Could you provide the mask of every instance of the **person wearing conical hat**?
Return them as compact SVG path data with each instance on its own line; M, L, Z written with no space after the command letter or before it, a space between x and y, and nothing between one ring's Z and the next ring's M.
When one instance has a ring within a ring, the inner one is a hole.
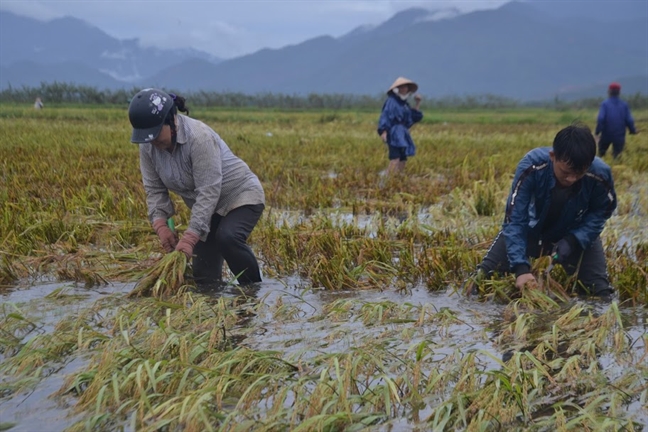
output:
M387 98L382 108L377 131L382 140L388 147L389 163L387 173L401 173L404 169L407 158L415 155L416 149L409 130L412 126L423 118L423 114L420 110L421 96L417 94L418 86L415 82L403 77L398 77L387 91ZM415 106L411 108L406 100L414 93Z

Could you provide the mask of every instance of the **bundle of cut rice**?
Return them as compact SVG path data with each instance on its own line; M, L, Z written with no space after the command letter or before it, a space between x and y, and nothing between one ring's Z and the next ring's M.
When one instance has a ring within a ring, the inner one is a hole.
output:
M167 297L184 292L188 286L185 283L185 272L187 265L187 257L182 251L174 251L163 256L138 282L131 292L130 292L127 297L152 296L159 298Z

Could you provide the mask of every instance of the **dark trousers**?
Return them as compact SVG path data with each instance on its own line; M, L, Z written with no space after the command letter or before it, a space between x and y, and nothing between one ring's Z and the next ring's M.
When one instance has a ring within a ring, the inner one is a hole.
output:
M393 160L397 159L401 161L406 161L407 159L406 151L406 147L397 147L389 145L388 144L389 160Z
M624 148L625 140L620 138L613 139L606 137L601 136L598 144L599 156L602 157L605 155L611 143L612 144L613 150L613 157L616 158L620 155Z
M607 272L605 255L600 237L597 237L587 249L583 250L579 247L572 254L563 266L567 274L571 276L578 270L577 278L584 285L578 289L578 294L584 295L605 296L612 294L614 290L610 285ZM504 235L500 232L491 246L482 262L478 267L489 275L496 273L504 274L511 271L507 255L506 246ZM550 243L545 241L542 247L538 241L528 241L527 254L531 259L551 254L554 246Z
M260 218L264 208L263 204L247 205L232 210L224 217L217 214L212 215L209 233L205 242L199 241L194 249L193 268L194 280L199 284L207 284L218 283L222 281L222 271L223 261L227 262L229 268L236 277L240 285L244 285L261 281L259 266L255 255L247 244L247 239Z

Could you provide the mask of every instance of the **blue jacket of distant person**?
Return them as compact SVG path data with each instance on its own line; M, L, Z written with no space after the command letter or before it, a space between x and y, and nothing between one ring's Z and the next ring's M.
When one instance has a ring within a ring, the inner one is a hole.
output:
M617 200L610 167L597 156L584 177L575 184L576 190L563 207L559 221L552 226L543 226L549 211L552 189L557 185L552 162L549 155L552 147L544 147L532 150L526 154L518 164L506 206L506 212L502 232L505 237L508 258L513 272L517 267L523 265L528 266L527 245L529 241L538 241L544 239L552 239L556 241L568 235L572 235L583 249L587 249L601 233L607 220L616 208Z
M387 131L387 144L396 147L406 147L406 156L414 156L416 151L414 143L409 131L409 127L422 120L423 116L421 111L412 109L409 105L406 100L403 100L390 92L382 108L377 131L380 136L385 131Z
M601 103L597 119L597 124L595 134L601 134L601 140L612 142L625 142L626 127L632 134L636 133L634 121L627 103L616 96L612 96Z

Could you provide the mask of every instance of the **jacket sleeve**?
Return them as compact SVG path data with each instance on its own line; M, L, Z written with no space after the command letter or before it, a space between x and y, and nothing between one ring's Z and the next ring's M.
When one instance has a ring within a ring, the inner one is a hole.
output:
M380 136L385 131L389 132L389 131L394 124L398 123L398 111L391 97L388 97L383 106L379 121L377 132Z
M606 107L605 103L601 103L599 111L597 118L597 125L595 131L595 135L597 135L603 132L605 119L606 117Z
M529 207L535 191L536 183L536 169L528 155L522 159L518 165L506 206L506 213L502 231L505 238L508 259L512 270L518 275L529 271L530 265L527 254L527 248L529 224Z
M412 119L413 123L415 123L420 122L423 118L423 114L420 110L412 109L411 111L412 115Z
M597 175L590 173L586 175L595 180L595 185L592 191L589 207L581 223L574 229L570 233L574 235L583 249L588 248L595 239L601 234L605 223L610 217L617 206L617 200L612 177L611 171L608 167L602 175Z
M148 145L142 144L139 149L140 159L140 168L144 188L146 195L146 199L148 211L148 216L151 223L156 219L167 219L174 215L174 207L167 188L164 184L155 168L154 164L147 149Z
M194 204L191 208L191 214L188 229L194 231L204 241L210 230L211 218L218 204L221 194L223 175L219 141L220 137L211 131L201 130L196 133L191 150L192 171L195 191L197 195Z
M626 104L626 110L625 123L631 134L636 134L636 130L634 120L632 115L628 106Z

